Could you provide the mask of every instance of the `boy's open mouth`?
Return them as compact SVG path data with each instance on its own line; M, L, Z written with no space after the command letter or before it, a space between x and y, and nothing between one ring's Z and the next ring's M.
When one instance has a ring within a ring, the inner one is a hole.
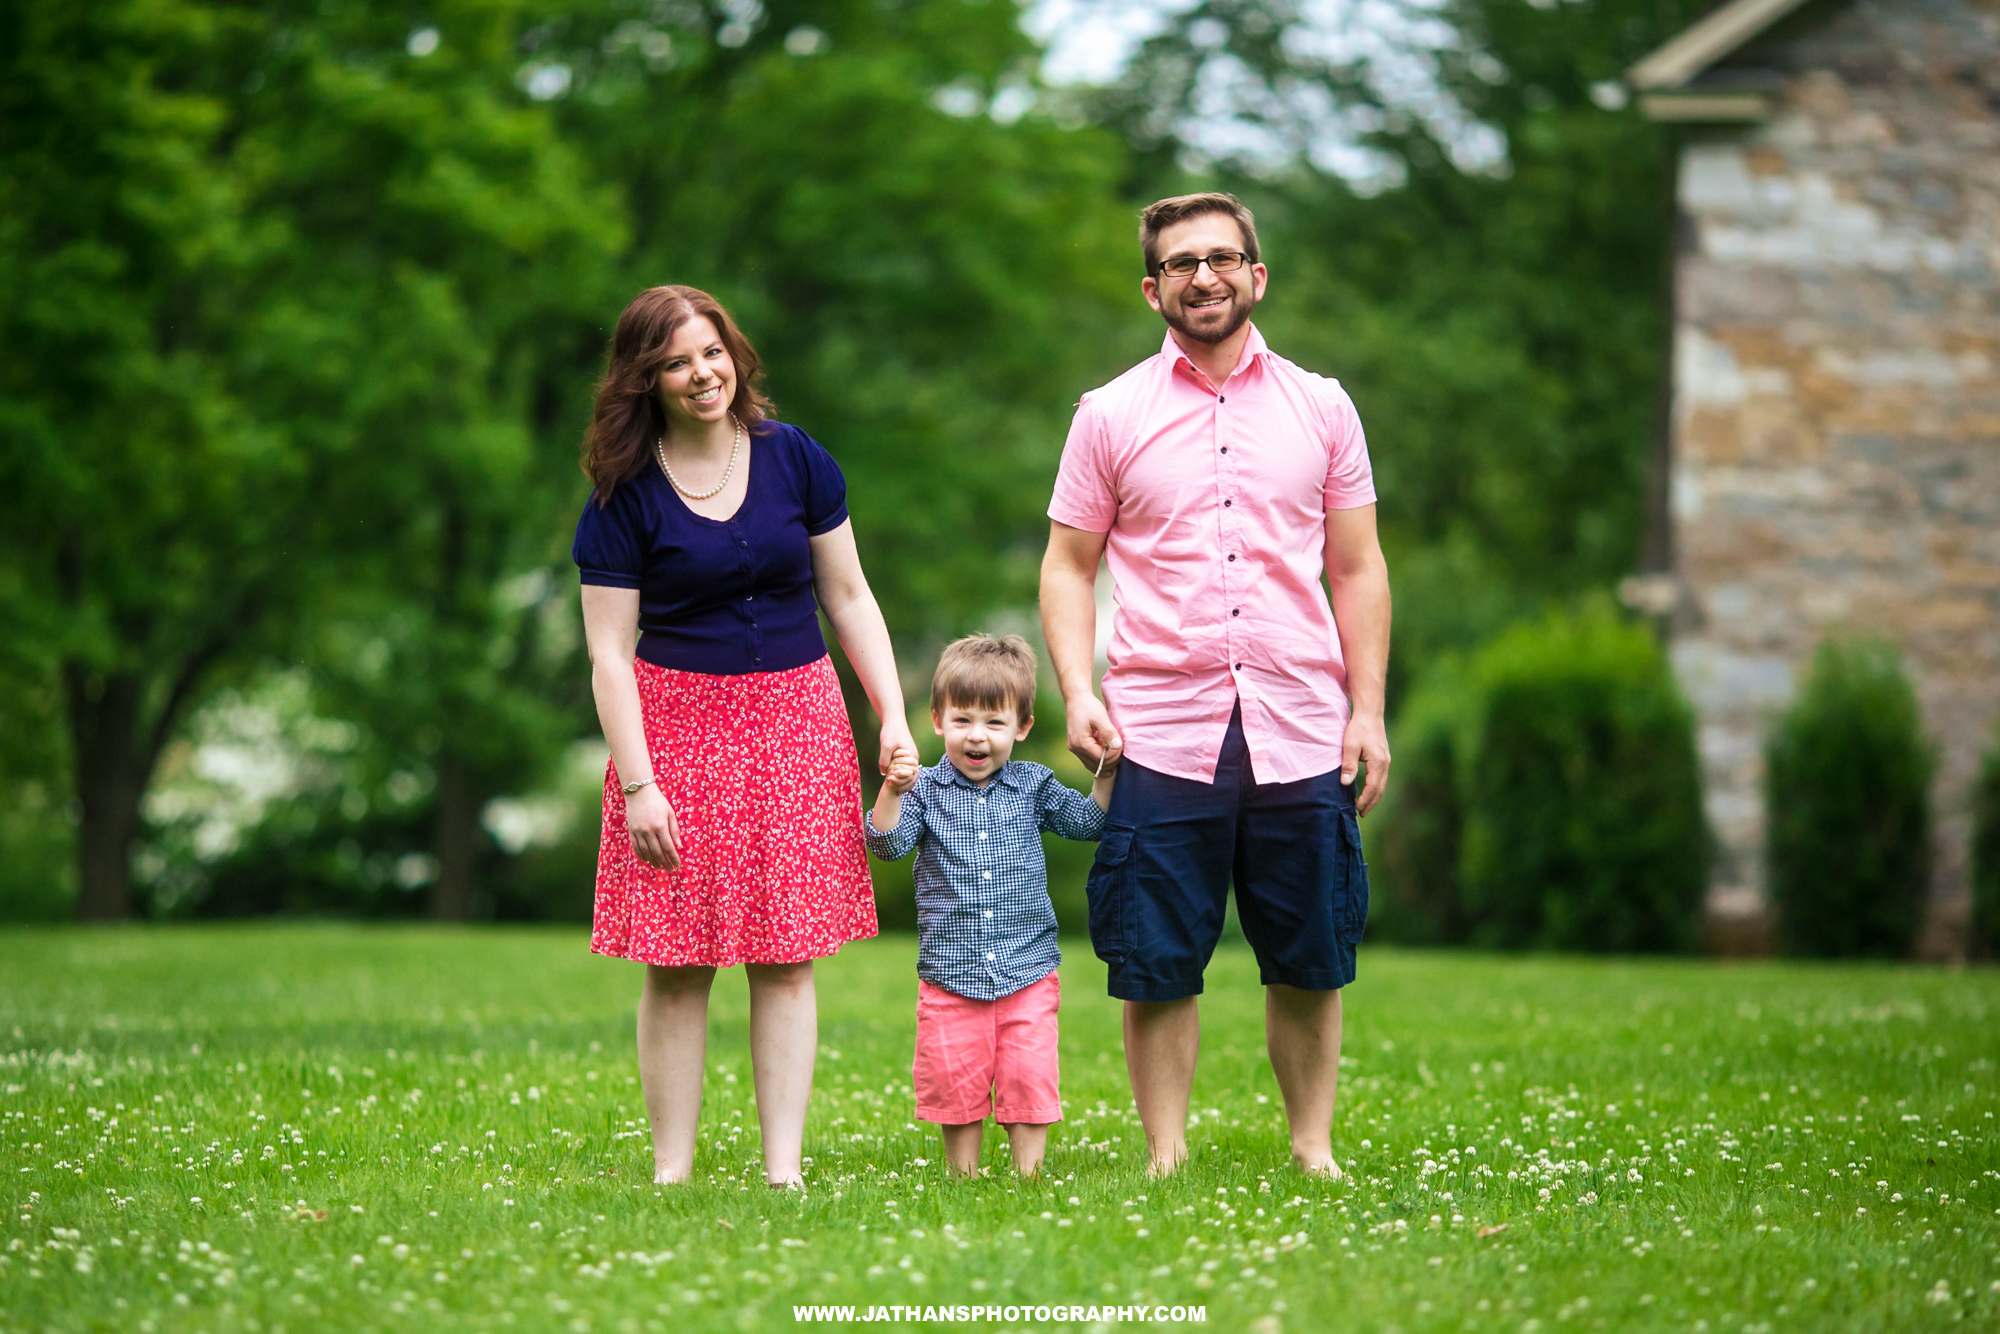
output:
M968 764L983 764L989 757L989 751L976 751L968 749L960 753Z

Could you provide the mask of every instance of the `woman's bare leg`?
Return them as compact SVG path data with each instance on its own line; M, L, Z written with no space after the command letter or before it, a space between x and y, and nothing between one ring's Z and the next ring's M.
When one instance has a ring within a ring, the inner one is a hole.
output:
M1045 1153L1049 1129L1048 1124L1011 1123L1004 1126L1008 1135L1014 1168L1021 1176L1034 1176L1039 1174Z
M753 1072L767 1181L778 1186L802 1184L803 1129L812 1087L817 1041L816 997L812 961L791 964L746 966L750 990L750 1031Z
M653 1139L656 1184L686 1182L692 1170L701 1104L709 992L715 969L704 967L661 967L648 965L637 1019L637 1045L643 1095Z
M978 1174L984 1120L960 1125L940 1125L948 1165L951 1170L962 1175L973 1176Z

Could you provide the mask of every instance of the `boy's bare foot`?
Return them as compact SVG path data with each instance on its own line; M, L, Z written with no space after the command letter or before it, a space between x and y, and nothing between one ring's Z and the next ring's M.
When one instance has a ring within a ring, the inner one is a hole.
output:
M677 1185L686 1184L692 1171L677 1172L666 1166L656 1165L653 1181L657 1185Z
M767 1178L767 1186L773 1190L805 1192L806 1186L802 1175L796 1174L789 1177L777 1179Z
M1293 1163L1303 1173L1331 1181L1341 1180L1344 1175L1338 1163L1330 1154L1322 1160L1310 1159L1295 1152L1293 1156Z

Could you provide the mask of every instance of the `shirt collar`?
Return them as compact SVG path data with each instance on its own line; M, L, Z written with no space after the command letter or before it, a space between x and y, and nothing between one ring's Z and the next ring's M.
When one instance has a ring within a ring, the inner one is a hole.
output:
M957 770L947 755L933 768L932 773L937 782L948 785L954 784L973 791L984 790ZM1012 780L1015 761L1009 760L988 783L988 788L996 782L1012 788L1017 786Z
M1270 350L1260 331L1252 321L1249 325L1249 336L1238 365L1232 377L1243 372L1259 359L1270 354ZM1166 357L1171 370L1184 363L1195 374L1201 373L1174 337L1170 328L1163 337L1162 355Z

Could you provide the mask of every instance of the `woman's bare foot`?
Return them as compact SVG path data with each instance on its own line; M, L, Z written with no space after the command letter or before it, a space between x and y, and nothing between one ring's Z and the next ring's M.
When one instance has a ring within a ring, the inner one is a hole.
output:
M1342 1180L1344 1174L1336 1160L1330 1154L1322 1161L1313 1161L1295 1152L1293 1156L1293 1163L1303 1173L1330 1181Z

